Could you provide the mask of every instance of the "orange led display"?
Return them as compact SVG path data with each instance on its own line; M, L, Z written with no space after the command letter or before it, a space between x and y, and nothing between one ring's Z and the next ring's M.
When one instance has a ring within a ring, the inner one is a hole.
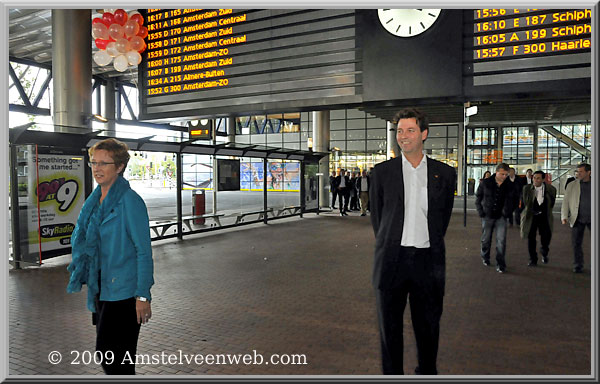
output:
M480 9L474 11L473 38L473 59L482 60L518 56L565 53L581 50L591 49L591 9L577 10L499 9Z

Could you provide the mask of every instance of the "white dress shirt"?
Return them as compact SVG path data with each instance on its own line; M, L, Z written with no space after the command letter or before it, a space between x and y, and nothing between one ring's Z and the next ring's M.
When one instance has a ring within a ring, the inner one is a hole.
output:
M544 200L544 186L543 184L539 187L534 187L535 189L535 194L539 205L541 206Z
M422 160L415 169L402 153L402 164L404 188L404 221L401 245L406 247L427 248L430 246L427 220L428 208L427 177L427 156L424 154Z
M342 174L340 181L339 189L340 188L345 188L346 186L345 180L345 176L343 175Z
M366 176L363 176L361 179L361 192L368 192L368 181Z

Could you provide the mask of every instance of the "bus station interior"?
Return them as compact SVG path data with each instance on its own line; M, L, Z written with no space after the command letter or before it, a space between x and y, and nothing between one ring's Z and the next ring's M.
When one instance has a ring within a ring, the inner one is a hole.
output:
M124 175L148 207L155 267L153 320L142 328L137 352L242 353L306 354L308 365L148 365L137 368L138 375L380 375L379 338L371 277L374 239L369 217L343 217L330 208L329 175L341 168L358 173L400 154L392 116L403 107L420 107L432 120L424 153L455 168L458 179L453 214L446 238L447 282L438 361L441 375L592 375L594 355L596 260L590 233L584 234L585 274L573 275L570 230L558 222L566 183L579 163L593 163L592 93L597 86L590 47L490 59L479 58L478 33L478 10L445 10L428 33L405 40L414 62L389 49L401 40L382 30L369 36L377 25L377 10L250 10L247 15L272 20L272 29L290 17L290 34L299 39L312 35L303 28L324 28L331 37L300 43L292 70L273 71L273 84L250 83L256 103L240 90L244 85L175 94L152 95L151 52L161 52L148 45L140 64L123 72L92 60L98 49L90 32L93 17L102 17L101 10L8 9L8 73L9 203L7 216L9 375L56 375L103 374L100 365L49 364L48 352L93 349L95 334L83 294L66 294L70 248L67 239L50 247L38 232L47 218L40 216L40 174L48 173L48 194L55 205L81 204L96 185L88 166L87 147L111 136L129 145L131 158ZM507 247L508 274L499 276L480 265L481 223L474 206L474 194L485 171L493 172L500 161L510 164L520 176L528 169L543 170L558 193L549 263L534 270L527 267L527 243L519 237L518 227L509 229ZM416 347L408 308L405 315L405 368L415 364ZM590 27L570 36L541 39L548 44L596 38ZM597 19L595 7L590 17L555 22L560 27L590 24ZM80 181L74 196L56 192L71 177ZM267 48L261 48L265 62L286 61ZM521 10L525 18L550 15L549 10ZM149 27L156 10L141 10ZM244 65L231 65L233 84ZM419 38L436 40L427 46L433 54L419 45ZM542 30L545 25L525 27L522 33ZM308 47L319 46L312 65ZM254 57L255 53L242 52L232 60ZM513 21L514 17L491 17L492 22ZM300 80L275 79L279 76L293 76L296 70ZM288 93L277 89L278 84L294 88ZM207 133L197 138L192 132L205 129ZM233 15L246 15L244 10L233 10Z

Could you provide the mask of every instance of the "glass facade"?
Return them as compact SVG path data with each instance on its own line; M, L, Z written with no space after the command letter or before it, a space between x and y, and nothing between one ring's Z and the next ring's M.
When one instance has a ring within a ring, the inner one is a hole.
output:
M469 127L467 134L467 168L468 178L473 181L476 189L486 170L494 173L496 164L504 162L515 168L517 174L524 175L527 169L545 171L560 195L564 194L566 179L572 175L577 164L590 161L589 156L591 152L591 122L562 122L544 124L538 123L513 125L507 126Z

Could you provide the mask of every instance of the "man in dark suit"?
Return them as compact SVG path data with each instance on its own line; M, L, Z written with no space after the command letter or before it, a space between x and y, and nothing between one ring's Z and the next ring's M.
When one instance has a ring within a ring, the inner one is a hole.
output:
M331 208L334 209L336 208L335 205L336 200L338 193L336 182L336 172L332 171L330 178L329 176L330 186L330 191L332 194L332 201Z
M533 173L533 184L525 186L522 193L522 199L525 207L522 217L520 234L522 239L528 238L529 261L528 266L536 266L538 261L536 249L536 233L540 233L542 261L546 265L548 262L549 245L551 240L553 228L553 217L552 210L555 204L557 191L551 184L547 184L543 182L546 176L543 171L539 170Z
M336 177L335 181L338 191L340 216L346 216L348 208L348 202L350 194L350 179L348 175L347 177L344 169L340 169L340 174Z
M439 335L439 324L442 312L445 281L445 251L444 236L450 220L454 199L456 171L451 167L423 155L423 143L428 134L428 118L421 112L414 109L405 109L397 114L394 120L397 124L397 140L403 154L397 158L378 164L371 175L370 196L371 220L376 239L373 277L379 322L383 374L403 374L403 315L407 300L409 300L418 353L418 365L415 374L437 374L436 364Z

